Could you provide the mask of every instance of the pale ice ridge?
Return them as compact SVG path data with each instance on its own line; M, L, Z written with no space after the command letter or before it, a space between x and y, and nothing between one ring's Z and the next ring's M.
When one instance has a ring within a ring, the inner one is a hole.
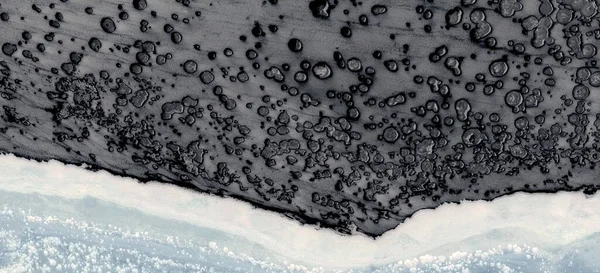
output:
M574 193L542 194L516 194L500 198L492 202L479 201L444 205L436 209L420 211L405 223L376 240L361 235L345 236L311 226L302 226L294 221L235 200L206 195L169 185L154 183L140 184L133 180L114 176L104 172L91 172L57 162L41 163L6 155L0 157L0 272L596 272L600 265L594 253L600 253L600 197Z

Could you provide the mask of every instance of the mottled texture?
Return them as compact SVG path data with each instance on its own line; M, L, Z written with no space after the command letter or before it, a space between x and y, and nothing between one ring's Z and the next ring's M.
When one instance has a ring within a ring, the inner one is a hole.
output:
M344 233L361 232L375 237L391 229L420 209L433 208L442 203L493 198L518 191L584 190L587 194L597 191L600 118L599 96L600 74L595 58L600 31L596 26L598 7L594 1L457 1L230 1L146 0L63 1L43 5L34 1L8 0L0 2L0 76L0 150L36 160L55 159L146 181L155 180L240 199L309 223L317 223Z

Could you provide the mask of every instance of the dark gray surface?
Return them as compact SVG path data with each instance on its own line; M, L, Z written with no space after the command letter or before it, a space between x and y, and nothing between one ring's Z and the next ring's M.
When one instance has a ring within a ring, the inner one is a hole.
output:
M1 87L0 149L5 152L38 160L54 159L140 179L171 183L221 195L232 196L309 223L317 223L348 234L357 231L376 237L398 225L416 211L466 199L487 200L518 191L534 192L568 190L595 192L598 185L598 107L600 72L596 63L597 7L594 1L478 1L381 1L365 2L316 0L312 1L62 1L51 4L45 1L4 0L0 3Z

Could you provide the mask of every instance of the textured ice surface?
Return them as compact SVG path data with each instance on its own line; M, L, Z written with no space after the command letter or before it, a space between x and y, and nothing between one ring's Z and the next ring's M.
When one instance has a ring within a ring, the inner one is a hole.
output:
M600 37L598 5L594 0L493 1L455 0L387 0L358 2L354 0L249 1L149 0L62 0L55 3L30 0L3 0L0 4L0 151L38 160L52 159L148 181L159 181L240 199L302 221L326 226L343 233L361 232L376 237L397 226L416 211L463 200L488 200L515 192L596 191L598 185L600 118L598 105L600 78L595 45Z
M5 174L0 181L0 272L248 272L544 272L598 272L600 264L596 258L600 243L600 212L600 195L586 196L575 193L539 194L516 194L490 201L467 202L461 205L445 204L435 209L419 211L405 223L375 240L365 236L341 236L329 230L318 231L275 213L254 209L247 204L194 192L173 186L158 183L140 184L131 179L116 177L104 172L92 173L57 162L40 163L3 155L0 159L0 172Z

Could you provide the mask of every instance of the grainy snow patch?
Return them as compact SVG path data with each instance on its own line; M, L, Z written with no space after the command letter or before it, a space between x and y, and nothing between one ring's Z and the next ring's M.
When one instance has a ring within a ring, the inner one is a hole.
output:
M593 273L600 265L591 258L600 228L600 197L573 193L543 194L516 194L488 202L481 201L442 205L439 209L422 211L394 230L375 240L360 235L343 236L326 229L319 230L313 226L301 226L296 222L238 201L202 194L173 186L155 183L141 184L131 179L116 177L105 172L91 172L57 162L39 163L6 155L0 157L0 260L0 272L289 272L324 272L353 270L353 272L510 272L559 272L576 267Z

